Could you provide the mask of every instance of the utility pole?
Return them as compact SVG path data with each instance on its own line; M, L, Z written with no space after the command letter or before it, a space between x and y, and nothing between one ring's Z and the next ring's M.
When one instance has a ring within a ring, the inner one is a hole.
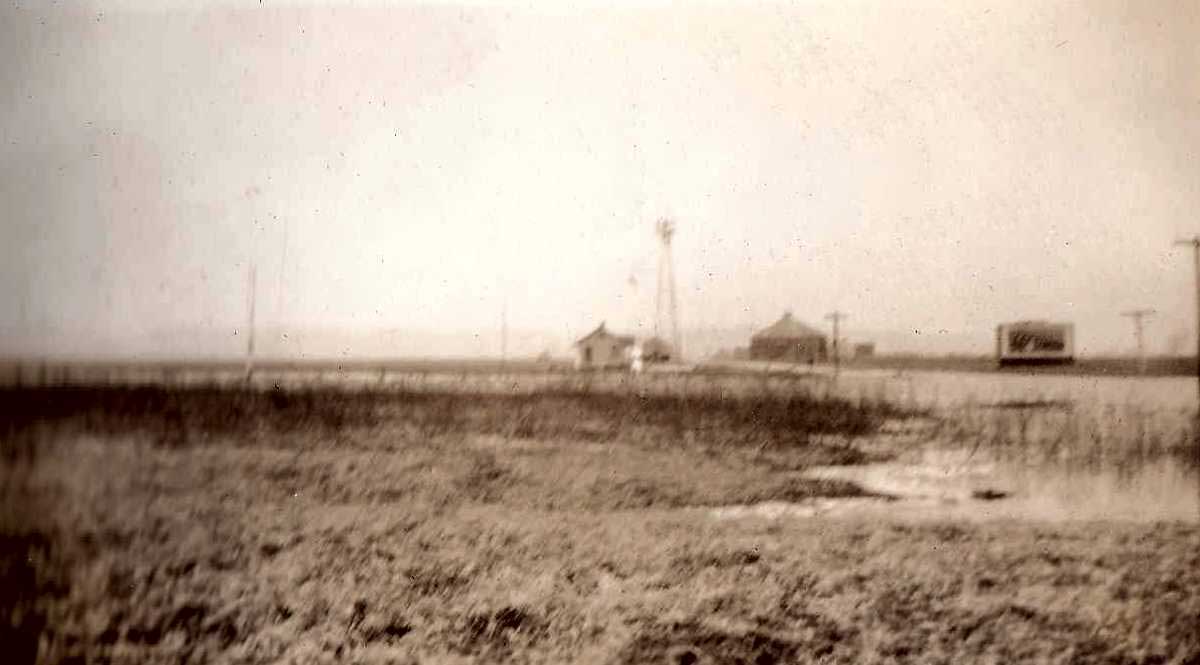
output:
M838 375L840 370L839 335L839 324L842 319L846 318L846 314L836 310L828 314L825 318L832 321L833 331L832 347L833 355L834 373L835 379Z
M1144 319L1154 315L1156 310L1150 309L1139 309L1122 312L1122 316L1128 317L1132 319L1134 323L1139 365L1139 373L1144 375L1146 371L1146 359L1144 343Z
M255 319L256 297L256 267L252 262L249 269L249 318L247 330L247 352L245 364L245 382L249 385L252 377L253 369L255 345Z
M1191 246L1193 250L1194 272L1195 276L1197 300L1197 355L1196 359L1197 365L1197 376L1198 398L1200 400L1200 234L1189 239L1177 240L1174 244L1178 246ZM1193 430L1193 444L1196 448L1197 463L1200 463L1200 434ZM1196 428L1200 428L1200 410L1197 414ZM1197 480L1197 489L1200 494L1200 476Z
M1198 400L1200 400L1200 235L1187 239L1177 240L1174 244L1177 246L1190 246L1193 250L1193 255L1196 284L1197 306L1197 318L1198 322L1197 327L1197 378Z
M502 314L501 346L502 366L507 366L508 333L507 306L507 297L505 297L502 307Z

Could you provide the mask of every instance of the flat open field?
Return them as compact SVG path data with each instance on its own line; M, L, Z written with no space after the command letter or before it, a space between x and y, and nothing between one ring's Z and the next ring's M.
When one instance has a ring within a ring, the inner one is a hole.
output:
M901 491L871 486L871 475L813 473L821 469L878 469L938 450L998 464L1017 458L1084 468L1165 463L1192 479L1194 428L1174 406L1144 413L1140 402L1110 412L1081 403L1092 393L1079 393L1069 408L1045 395L947 399L927 381L914 390L938 399L882 400L889 390L845 380L831 391L786 381L733 391L550 389L510 392L430 385L239 390L198 387L39 388L4 391L0 588L1 640L13 662L705 663L916 662L1199 663L1200 659L1200 522L1171 512L1128 519L1001 517L923 509ZM937 501L960 510L1005 505L1004 491L969 493Z

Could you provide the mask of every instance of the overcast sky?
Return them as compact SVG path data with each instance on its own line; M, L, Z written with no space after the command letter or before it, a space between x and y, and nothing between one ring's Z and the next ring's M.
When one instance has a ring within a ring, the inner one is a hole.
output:
M851 328L943 336L945 350L989 351L995 323L1020 317L1071 320L1083 353L1129 350L1134 338L1124 309L1157 308L1148 336L1154 348L1192 345L1195 309L1191 257L1171 242L1200 229L1200 4L1180 2L809 2L680 8L624 3L622 7L476 4L461 6L347 2L5 2L0 12L0 211L0 323L8 352L82 353L137 352L225 353L238 349L234 332L246 324L248 265L258 267L258 323L273 331L337 330L364 335L395 329L495 336L506 299L510 326L569 339L601 321L632 332L652 326L657 252L652 224L660 215L675 219L680 314L685 328L753 326L773 322L785 308L816 325L831 308L849 312Z

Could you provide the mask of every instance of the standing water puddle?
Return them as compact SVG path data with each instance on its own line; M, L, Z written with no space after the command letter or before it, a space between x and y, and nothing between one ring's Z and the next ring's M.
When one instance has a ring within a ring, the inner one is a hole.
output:
M821 467L808 471L810 477L851 481L870 492L891 496L896 500L862 498L821 500L792 504L779 502L718 508L712 514L718 518L767 517L811 517L822 515L871 514L912 518L984 520L995 519L1024 519L1054 521L1095 520L1200 522L1200 476L1195 469L1174 458L1161 458L1129 470L1068 468L1061 466L1040 466L978 459L951 451L929 451L913 462L893 462L855 466Z

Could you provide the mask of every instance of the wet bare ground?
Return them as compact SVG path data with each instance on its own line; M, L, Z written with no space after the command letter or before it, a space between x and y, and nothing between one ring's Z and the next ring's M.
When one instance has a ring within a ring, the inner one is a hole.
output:
M1200 527L1182 523L912 522L853 518L713 520L705 507L863 494L852 482L804 478L808 466L864 461L856 439L876 431L884 415L857 404L790 404L824 413L799 419L765 404L715 408L696 424L663 405L616 405L561 395L541 400L366 398L346 404L338 396L68 395L6 395L3 536L0 563L1 640L13 662L712 663L862 662L1011 662L1194 663L1200 661Z

